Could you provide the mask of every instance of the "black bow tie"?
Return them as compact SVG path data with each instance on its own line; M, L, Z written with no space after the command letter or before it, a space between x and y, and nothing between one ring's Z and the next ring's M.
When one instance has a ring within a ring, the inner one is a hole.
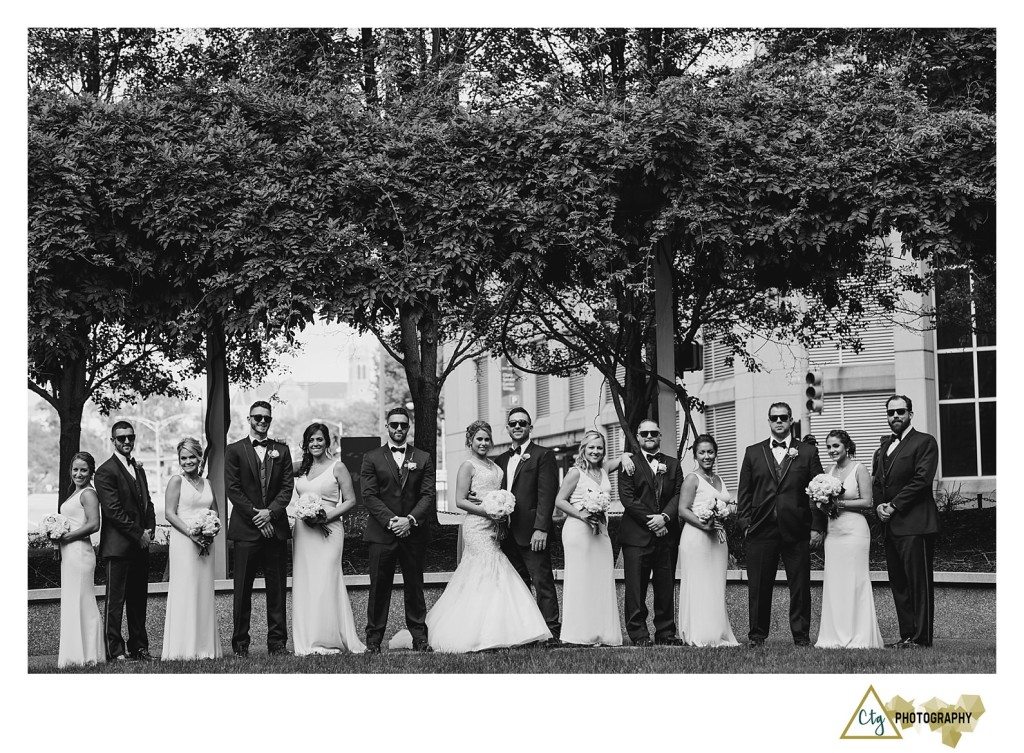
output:
M900 441L900 436L894 433L890 435L890 443Z
M254 447L261 447L261 446L265 448L269 446L269 440L253 440L252 443Z
M512 452L513 455L521 455L522 451L522 447L520 446L521 447L516 447Z
M773 449L777 447L781 448L785 448L786 446L786 442L784 441L772 441L771 447Z
M392 453L398 453L403 454L406 452L406 448L403 446L404 447L399 447L391 446L390 449Z
M657 459L657 455L653 454L646 454L645 452L645 456L647 459L648 463L652 463L656 461Z
M137 468L137 462L135 458L133 457L129 457L127 461L128 465L132 467L133 468Z

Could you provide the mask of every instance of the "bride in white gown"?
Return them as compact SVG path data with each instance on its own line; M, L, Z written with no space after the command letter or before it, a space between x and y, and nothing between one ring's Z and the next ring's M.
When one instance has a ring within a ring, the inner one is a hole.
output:
M533 596L498 545L498 520L487 515L479 504L467 498L471 490L481 501L487 492L500 489L503 471L486 456L492 445L491 426L485 422L476 420L467 430L467 443L473 455L459 467L456 488L456 505L467 513L463 525L464 555L447 587L426 617L429 644L435 651L460 653L517 646L550 639L551 634Z
M76 490L60 507L60 513L64 515L72 527L59 541L61 560L61 590L58 668L71 665L94 664L105 661L104 633L94 592L94 575L96 559L90 536L100 529L100 511L98 498L90 483L95 470L95 461L90 453L80 452L72 457L71 474Z

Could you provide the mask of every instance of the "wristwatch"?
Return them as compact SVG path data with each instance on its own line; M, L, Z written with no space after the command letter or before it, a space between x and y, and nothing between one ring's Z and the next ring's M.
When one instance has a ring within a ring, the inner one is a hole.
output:
M418 524L415 518L411 514L407 516L407 518L412 527L416 527L419 525Z

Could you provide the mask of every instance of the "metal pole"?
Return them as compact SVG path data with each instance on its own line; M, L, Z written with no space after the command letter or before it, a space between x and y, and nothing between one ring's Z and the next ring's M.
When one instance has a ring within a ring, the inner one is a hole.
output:
M658 375L675 384L675 358L674 354L675 312L672 268L673 252L667 239L660 244L655 260L655 322L656 366ZM672 388L659 381L657 399L657 420L662 433L662 451L675 453L678 441L676 401L675 394Z

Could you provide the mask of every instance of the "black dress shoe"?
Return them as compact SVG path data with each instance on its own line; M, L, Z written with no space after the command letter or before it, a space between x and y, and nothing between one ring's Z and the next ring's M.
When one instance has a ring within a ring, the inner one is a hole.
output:
M677 636L672 636L667 638L657 639L654 641L655 645L674 646L680 647L686 645L686 642Z
M654 645L650 638L642 638L633 640L633 644L634 646L646 648Z
M765 644L764 640L753 639L748 641L747 646L749 648L763 648Z
M433 649L432 648L427 641L415 641L412 646L412 650L419 652L428 653L432 653ZM378 651L379 653L379 646Z
M800 647L809 647L811 644L809 639L794 639L794 645Z
M131 654L131 659L134 661L155 661L156 659L150 654L148 650L144 649L138 651Z
M123 663L127 661L128 657L123 654L119 654L119 655L111 657L107 660L109 664L110 663Z
M380 644L368 644L366 647L366 653L371 654L378 654L378 655L382 653Z
M291 655L292 651L291 653L286 647L276 647L268 649L268 655L273 656L282 656Z
M235 650L233 653L234 657L240 659L248 658L249 654L248 649L244 649L240 650Z
M910 641L910 639L903 639L886 645L887 648L900 649L905 648Z
M552 637L544 642L544 647L549 648L559 648L564 645L559 637Z

